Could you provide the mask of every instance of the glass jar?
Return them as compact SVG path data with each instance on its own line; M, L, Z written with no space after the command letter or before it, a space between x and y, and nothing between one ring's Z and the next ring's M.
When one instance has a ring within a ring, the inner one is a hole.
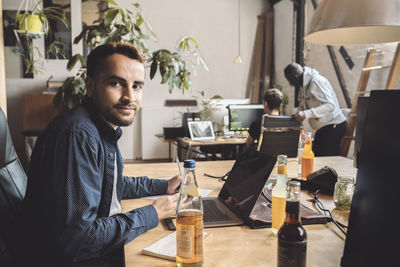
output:
M337 209L344 210L350 210L352 200L353 196L355 183L355 179L353 177L345 176L340 176L337 181L335 185L334 192L334 203Z

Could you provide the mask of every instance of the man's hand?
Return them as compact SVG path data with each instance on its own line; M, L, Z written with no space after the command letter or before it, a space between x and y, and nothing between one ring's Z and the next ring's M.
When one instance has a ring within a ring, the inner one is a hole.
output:
M303 111L298 111L300 112L296 112L294 115L293 113L293 117L295 120L296 121L300 123L304 121L305 117L305 113Z
M152 205L154 206L157 211L159 220L166 219L164 218L172 217L176 216L176 208L178 196L179 194L175 193L177 194L166 196L161 197L155 200Z
M174 194L178 192L179 192L180 186L182 181L182 177L179 175L177 175L175 176L169 180L168 181L168 185L167 194Z

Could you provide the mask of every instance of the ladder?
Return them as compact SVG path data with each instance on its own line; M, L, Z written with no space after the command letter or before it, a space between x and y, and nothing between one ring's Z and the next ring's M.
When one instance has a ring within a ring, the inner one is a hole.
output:
M354 138L354 130L356 125L358 104L358 97L367 93L366 89L370 75L371 71L386 68L390 68L385 87L385 89L394 89L396 85L400 72L400 43L398 43L393 59L392 64L387 66L373 66L376 53L376 49L368 49L364 63L361 73L359 82L357 88L348 120L348 128L343 140L341 148L341 156L347 157L351 142Z

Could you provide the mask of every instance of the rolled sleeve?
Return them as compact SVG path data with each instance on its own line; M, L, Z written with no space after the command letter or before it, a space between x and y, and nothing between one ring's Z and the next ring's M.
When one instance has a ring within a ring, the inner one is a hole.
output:
M151 179L145 176L135 177L131 177L123 176L122 180L123 182L123 192L122 197L123 199L143 197L153 195L159 195L166 194L168 187L168 180L164 179Z

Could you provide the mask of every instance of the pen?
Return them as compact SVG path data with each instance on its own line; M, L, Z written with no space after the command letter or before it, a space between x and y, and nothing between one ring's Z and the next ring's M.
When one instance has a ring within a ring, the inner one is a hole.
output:
M176 162L178 167L179 175L182 176L182 172L181 171L179 159L177 157Z
M182 172L180 167L180 163L178 158L177 157L176 161L178 168L179 174L183 179ZM179 190L181 186L181 183L177 188L176 190Z

